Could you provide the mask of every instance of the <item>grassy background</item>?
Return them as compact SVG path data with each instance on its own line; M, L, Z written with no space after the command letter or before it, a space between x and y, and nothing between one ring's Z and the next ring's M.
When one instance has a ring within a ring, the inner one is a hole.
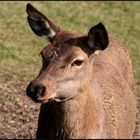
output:
M103 22L108 30L108 33L120 39L124 44L128 50L132 59L134 73L137 85L137 90L136 94L140 97L140 26L140 2L124 1L105 1L107 2L93 1L88 2L84 1L68 1L70 2L64 1L49 1L42 2L36 1L31 3L37 8L44 13L63 28L76 33L87 34L89 28L99 22ZM26 18L27 14L26 15L25 9L27 2L22 1L18 2L14 1L1 1L0 4L0 82L15 81L19 81L28 82L34 78L38 74L41 64L41 59L39 53L46 44L48 40L41 39L32 33L32 32L28 25Z

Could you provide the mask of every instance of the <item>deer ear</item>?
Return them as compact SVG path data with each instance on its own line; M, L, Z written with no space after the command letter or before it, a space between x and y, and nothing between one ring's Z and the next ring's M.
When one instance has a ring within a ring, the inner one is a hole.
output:
M28 3L26 7L26 11L28 15L27 18L29 24L33 32L37 35L42 37L47 38L50 40L51 40L55 37L56 33L60 31L60 28L56 25L50 20L35 8L30 4Z
M100 23L94 26L89 30L88 37L88 42L87 42L90 49L93 49L94 51L98 50L102 50L106 49L109 43L108 36L108 34L105 27L102 23Z

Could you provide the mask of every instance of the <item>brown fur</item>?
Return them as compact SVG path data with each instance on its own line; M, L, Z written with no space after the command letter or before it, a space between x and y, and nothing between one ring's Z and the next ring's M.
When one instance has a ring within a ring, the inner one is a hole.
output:
M96 58L94 62L95 66L94 67L95 70L94 73L99 81L101 85L102 90L104 99L104 107L110 125L108 127L108 133L112 133L113 137L111 136L112 138L116 137L117 138L132 138L132 137L134 130L134 125L136 124L131 122L135 122L136 109L136 105L135 100L133 95L134 85L134 79L132 74L132 70L131 61L128 55L128 53L124 47L122 47L120 43L111 38L109 47ZM128 117L131 116L130 118Z
M59 138L132 138L134 130L135 124L136 108L136 104L135 99L133 93L133 87L134 83L131 68L131 62L127 52L120 44L119 42L111 38L109 47L103 52L100 52L99 55L95 57L93 68L93 79L91 85L87 85L89 91L83 91L88 93L85 93L83 97L78 97L72 100L66 102L45 104L41 105L41 109L39 119L38 133L38 137L46 138L48 134L54 136L56 135L53 133L56 131L59 131L55 133L60 133ZM56 127L60 130L53 130L55 127L51 125L52 121ZM94 135L90 134L91 129L94 130ZM49 116L51 120L46 121ZM60 120L63 120L63 124L61 124ZM66 128L67 132L64 131ZM48 131L54 131L54 132L50 132ZM47 106L49 106L47 110Z
M27 88L27 94L36 102L41 102L41 105L38 123L37 138L67 139L76 138L84 139L87 138L132 138L133 136L136 118L136 103L134 95L134 80L130 58L127 51L120 42L109 36L109 42L105 28L101 23L91 28L87 36L80 36L58 29L56 25L30 5L27 5L28 21L32 29L37 35L45 37L47 36L51 43L40 52L43 58L43 64L39 75L31 82ZM96 54L98 50L100 54Z

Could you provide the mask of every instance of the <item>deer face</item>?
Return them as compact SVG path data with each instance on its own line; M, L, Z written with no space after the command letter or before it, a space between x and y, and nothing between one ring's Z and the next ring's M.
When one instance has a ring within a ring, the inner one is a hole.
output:
M100 23L92 27L89 31L88 36L80 36L64 31L61 29L31 5L27 3L27 8L26 10L28 14L27 18L30 26L34 33L41 37L49 39L50 44L45 47L41 52L42 60L42 67L40 71L38 76L32 81L30 83L27 87L26 91L28 96L32 98L36 102L40 102L42 103L53 100L58 102L61 101L61 102L75 97L76 95L81 94L87 89L92 78L92 73L93 63L94 57L98 49L99 50L103 50L107 47L108 43L108 36L104 24Z

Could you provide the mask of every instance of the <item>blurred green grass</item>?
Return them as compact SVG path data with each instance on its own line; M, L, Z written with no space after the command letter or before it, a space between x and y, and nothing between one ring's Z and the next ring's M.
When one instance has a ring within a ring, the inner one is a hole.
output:
M104 23L108 31L108 33L121 40L129 51L132 61L134 74L136 79L137 89L136 94L140 97L140 26L140 2L136 1L74 1L27 1L1 1L0 4L0 81L5 82L11 80L28 82L34 78L38 73L41 66L41 59L39 53L43 47L47 44L47 40L42 39L33 34L31 30L28 25L26 18L27 15L25 11L26 5L29 2L62 27L67 30L72 31L79 34L87 34L90 27L100 22Z

